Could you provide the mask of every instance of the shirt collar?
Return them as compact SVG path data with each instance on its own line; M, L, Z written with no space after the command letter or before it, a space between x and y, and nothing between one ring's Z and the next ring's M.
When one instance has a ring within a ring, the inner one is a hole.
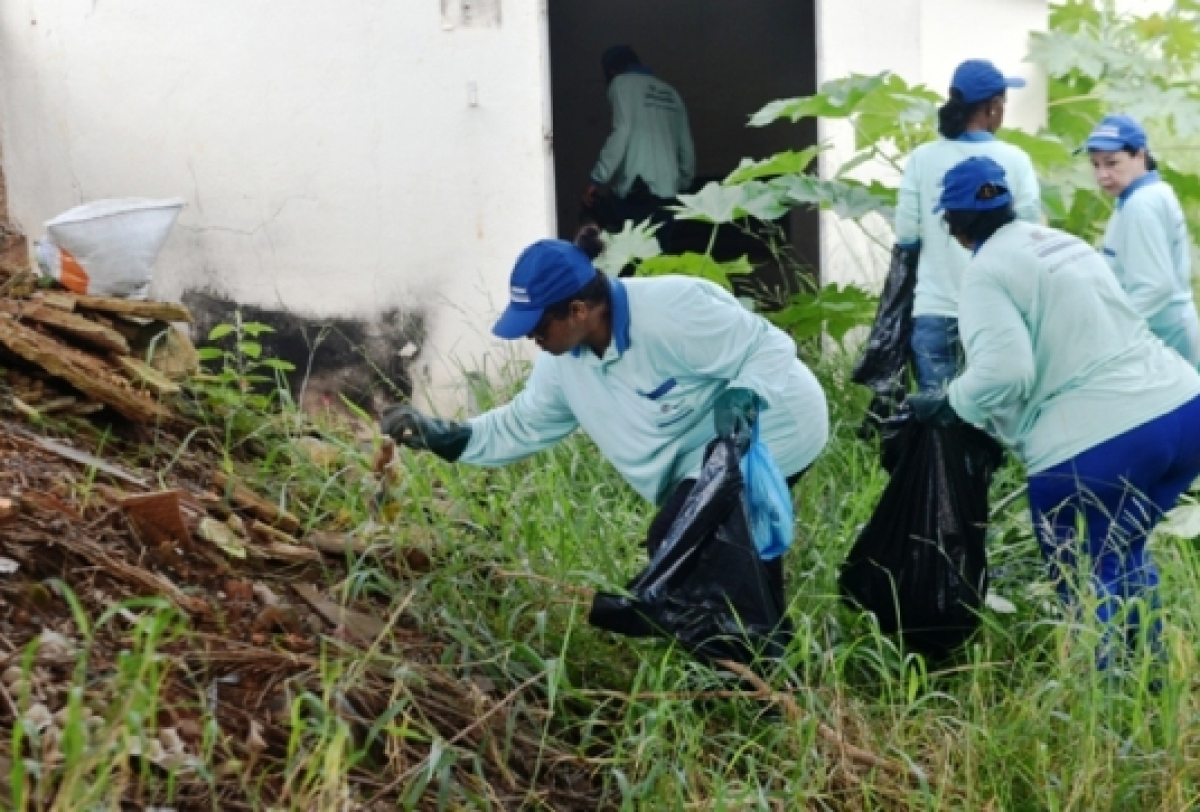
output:
M1122 205L1131 195L1139 189L1157 182L1161 180L1160 173L1156 170L1151 170L1135 181L1131 183L1122 191L1118 197L1118 206Z
M612 325L612 339L601 361L609 361L621 357L628 350L630 343L630 332L631 318L628 300L628 293L623 282L618 278L610 278L610 306ZM585 344L581 344L571 352L577 358L581 358L586 349Z
M968 142L987 142L996 140L995 135L985 130L977 131L966 131L956 138L955 141Z

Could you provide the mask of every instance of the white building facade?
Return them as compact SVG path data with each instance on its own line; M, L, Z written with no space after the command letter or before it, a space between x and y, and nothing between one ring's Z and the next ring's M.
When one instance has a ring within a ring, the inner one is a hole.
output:
M508 272L522 246L559 231L561 187L555 185L551 50L571 47L550 37L554 0L127 0L5 0L0 5L0 136L11 218L31 237L41 236L43 221L82 202L108 197L184 197L188 202L156 266L154 296L196 302L215 321L234 303L301 322L340 318L352 347L398 356L418 395L448 409L463 403L463 371L492 368L514 350L490 338L489 325L506 301ZM1035 81L1012 99L1012 117L1018 125L1035 126L1044 116L1044 86L1023 62L1030 31L1046 27L1045 0L811 0L811 40L794 46L812 57L814 81L890 69L912 81L943 89L956 62L982 56ZM820 261L825 280L872 279L879 257L833 217L821 217ZM745 7L730 0L696 0L693 24L722 30L721 16ZM842 149L849 134L831 126L816 135ZM579 100L607 116L603 96ZM837 167L838 149L825 157L824 172Z

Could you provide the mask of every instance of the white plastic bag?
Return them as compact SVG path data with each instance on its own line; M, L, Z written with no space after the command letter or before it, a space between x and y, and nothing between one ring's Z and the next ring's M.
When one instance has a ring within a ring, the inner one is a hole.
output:
M185 201L179 198L160 200L127 198L95 201L69 210L46 223L47 236L36 245L38 265L70 291L86 295L140 299L147 297L154 263Z

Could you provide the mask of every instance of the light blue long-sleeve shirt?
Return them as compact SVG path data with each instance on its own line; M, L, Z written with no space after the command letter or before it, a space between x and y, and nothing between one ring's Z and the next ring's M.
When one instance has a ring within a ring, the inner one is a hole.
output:
M672 198L689 188L695 176L695 153L686 110L680 97L673 87L649 73L636 71L618 75L609 83L608 96L612 108L613 128L591 173L592 182L610 185L618 197L625 198L637 176L644 180L654 195L663 198Z
M955 317L958 313L959 288L970 255L948 232L940 215L932 212L942 193L942 182L947 171L962 161L975 156L987 156L1004 167L1017 218L1034 223L1041 222L1040 187L1030 159L1021 149L997 139L988 132L970 132L955 140L942 139L919 146L908 158L898 195L895 219L896 245L920 247L913 315Z
M509 403L470 420L472 436L459 461L494 466L521 460L560 441L577 428L582 428L630 485L648 500L661 504L681 480L698 476L706 446L715 436L712 409L717 398L726 388L739 387L755 391L767 404L760 416L761 436L785 477L801 471L810 465L829 440L829 420L824 392L810 370L797 358L794 340L761 317L746 310L729 292L703 279L668 276L612 281L613 340L601 358L588 349L557 356L540 352L522 391Z
M1001 228L979 248L966 269L960 296L959 325L966 355L966 371L949 385L949 402L961 418L989 430L1016 453L1031 474L1041 472L1174 409L1200 395L1200 373L1153 335L1097 251L1071 234L1037 225L1015 221Z
M1151 331L1195 366L1200 361L1200 331L1192 295L1190 241L1184 215L1178 199L1169 185L1161 181L1157 172L1151 172L1129 186L1118 198L1117 206L1108 224L1103 242L1103 254L1136 310L1148 321Z

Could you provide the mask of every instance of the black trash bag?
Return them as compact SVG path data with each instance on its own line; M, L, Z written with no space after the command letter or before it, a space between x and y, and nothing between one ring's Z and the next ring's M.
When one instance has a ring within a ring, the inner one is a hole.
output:
M883 463L892 476L875 510L841 568L840 583L843 599L875 614L884 633L899 632L907 645L936 658L945 656L968 639L976 629L989 583L985 539L988 516L988 490L993 474L1004 458L1000 446L983 432L965 423L945 428L931 428L919 423L904 409L884 426Z
M782 610L773 594L766 571L751 534L737 449L732 440L717 440L709 445L705 465L694 487L647 567L627 585L632 597L597 592L588 619L593 626L630 636L671 636L697 656L710 662L725 659L751 664L757 657L781 658L789 637Z
M919 249L895 246L875 319L867 341L852 373L852 381L871 389L876 397L895 404L895 396L905 390L904 375L908 363L913 327L912 313L919 255Z

